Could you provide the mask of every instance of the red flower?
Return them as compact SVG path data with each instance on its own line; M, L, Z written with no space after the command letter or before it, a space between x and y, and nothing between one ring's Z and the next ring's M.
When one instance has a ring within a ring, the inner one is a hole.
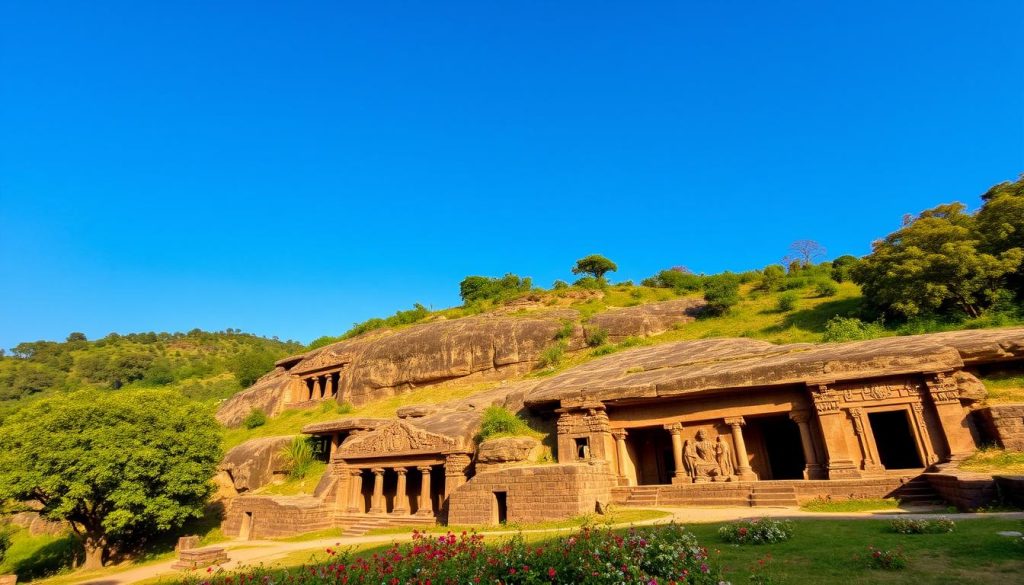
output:
M548 577L552 579L556 576L557 572L555 568L552 567L548 569Z

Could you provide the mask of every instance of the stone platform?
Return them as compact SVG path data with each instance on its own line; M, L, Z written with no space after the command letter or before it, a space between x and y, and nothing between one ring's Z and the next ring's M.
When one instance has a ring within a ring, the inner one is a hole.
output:
M177 570L192 570L225 563L229 560L224 548L216 547L210 547L206 548L190 549L180 551L178 561L171 565L171 568Z

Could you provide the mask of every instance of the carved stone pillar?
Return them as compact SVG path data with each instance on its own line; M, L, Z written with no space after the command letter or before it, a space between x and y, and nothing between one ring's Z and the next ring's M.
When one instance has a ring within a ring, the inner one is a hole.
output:
M385 470L382 468L373 468L372 471L375 474L373 495L371 501L371 507L368 513L375 514L383 514L385 511L383 489L383 478Z
M330 397L336 395L336 385L335 378L333 373L328 373L325 378L325 387L326 385L325 393L326 397Z
M885 469L881 464L874 444L873 437L867 436L869 434L863 421L863 411L859 408L854 408L849 410L850 416L853 422L854 428L862 455L862 469L867 472L880 472Z
M629 484L626 475L626 462L628 457L628 453L626 443L627 431L623 429L619 429L612 432L616 445L617 474L621 485Z
M741 481L755 481L758 479L756 474L750 466L749 460L742 431L745 421L743 417L730 417L724 419L725 424L730 425L737 463L736 473Z
M472 461L466 453L448 453L446 457L444 466L445 470L445 484L444 499L447 500L451 493L467 482L466 471Z
M406 481L406 477L407 469L399 467L395 470L398 476L396 492L392 514L399 515L405 515L409 513L408 499Z
M918 441L918 448L920 456L926 467L930 466L936 463L938 459L933 449L929 431L924 416L924 405L921 403L913 403L911 406L912 417Z
M955 380L944 373L938 373L929 377L925 382L932 401L935 407L942 430L948 447L949 461L961 460L974 452L975 446L973 438L968 427L966 412L959 399L959 393Z
M817 458L817 454L810 426L810 413L803 410L797 410L790 413L790 418L798 425L806 464L804 474L804 479L820 479L823 471L820 463Z
M362 490L362 484L363 478L361 469L350 469L350 494L349 505L347 511L351 513L363 513Z
M861 474L854 462L852 455L847 444L846 437L845 417L839 407L840 400L839 395L825 384L808 385L815 408L824 441L827 461L826 466L828 479L859 478Z
M418 504L417 516L421 516L434 517L431 495L431 466L421 466L416 468L421 474L421 489Z
M674 475L671 481L673 484L678 483L689 483L691 482L685 470L683 463L683 449L681 433L683 426L679 423L672 423L663 427L670 432L674 466L675 468Z

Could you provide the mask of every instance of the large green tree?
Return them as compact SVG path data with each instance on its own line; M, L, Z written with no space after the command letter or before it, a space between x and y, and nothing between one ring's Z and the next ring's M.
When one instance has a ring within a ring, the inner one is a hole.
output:
M874 243L872 253L862 259L852 270L853 279L861 285L867 303L878 311L899 317L910 318L927 314L951 314L960 312L970 317L977 317L991 304L1006 285L1008 275L1016 271L1024 259L1024 251L1018 247L1011 247L994 254L985 252L977 218L967 212L963 203L954 203L935 207L905 221L904 226L884 239Z
M612 272L617 271L617 265L609 259L601 255L593 254L577 260L572 270L572 274L590 274L600 281L607 272Z
M51 520L66 520L81 539L86 554L85 568L102 567L113 541L137 541L156 532L180 527L186 520L200 516L213 489L211 480L221 455L218 426L207 410L168 391L144 390L109 392L89 390L41 399L8 418L0 428L0 500L35 501L41 505L41 514Z

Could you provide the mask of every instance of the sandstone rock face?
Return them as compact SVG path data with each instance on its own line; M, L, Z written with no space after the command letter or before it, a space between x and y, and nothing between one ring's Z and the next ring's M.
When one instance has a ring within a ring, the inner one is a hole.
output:
M1024 356L1024 327L887 338L848 343L776 345L747 339L713 339L672 343L622 352L587 363L540 382L526 397L526 404L532 406L562 401L609 400L674 396L704 390L779 385L820 381L827 382L925 372L952 372L971 364L989 363ZM961 395L969 399L980 392L979 382L969 374L960 374L956 379Z
M269 484L277 477L281 477L285 472L287 462L281 451L292 441L293 435L253 439L233 448L226 454L219 467L218 476L215 480L220 488L219 495L229 496L252 491Z
M32 511L20 512L11 516L11 524L27 529L30 535L34 536L41 535L59 535L70 530L69 525L65 522L53 521L43 518L38 512Z
M222 424L228 426L238 426L255 409L263 410L266 415L271 416L279 414L288 398L287 393L290 377L284 368L278 367L260 378L257 382L247 389L233 396L222 404L216 414L217 420Z
M595 315L588 322L593 326L600 327L608 332L610 341L616 342L632 336L649 336L663 333L674 327L694 320L698 312L707 303L701 299L680 299L623 308L612 309Z
M504 437L484 441L478 446L477 457L478 466L482 464L490 465L503 464L512 464L530 461L531 457L536 458L539 453L541 444L538 440L531 437Z

